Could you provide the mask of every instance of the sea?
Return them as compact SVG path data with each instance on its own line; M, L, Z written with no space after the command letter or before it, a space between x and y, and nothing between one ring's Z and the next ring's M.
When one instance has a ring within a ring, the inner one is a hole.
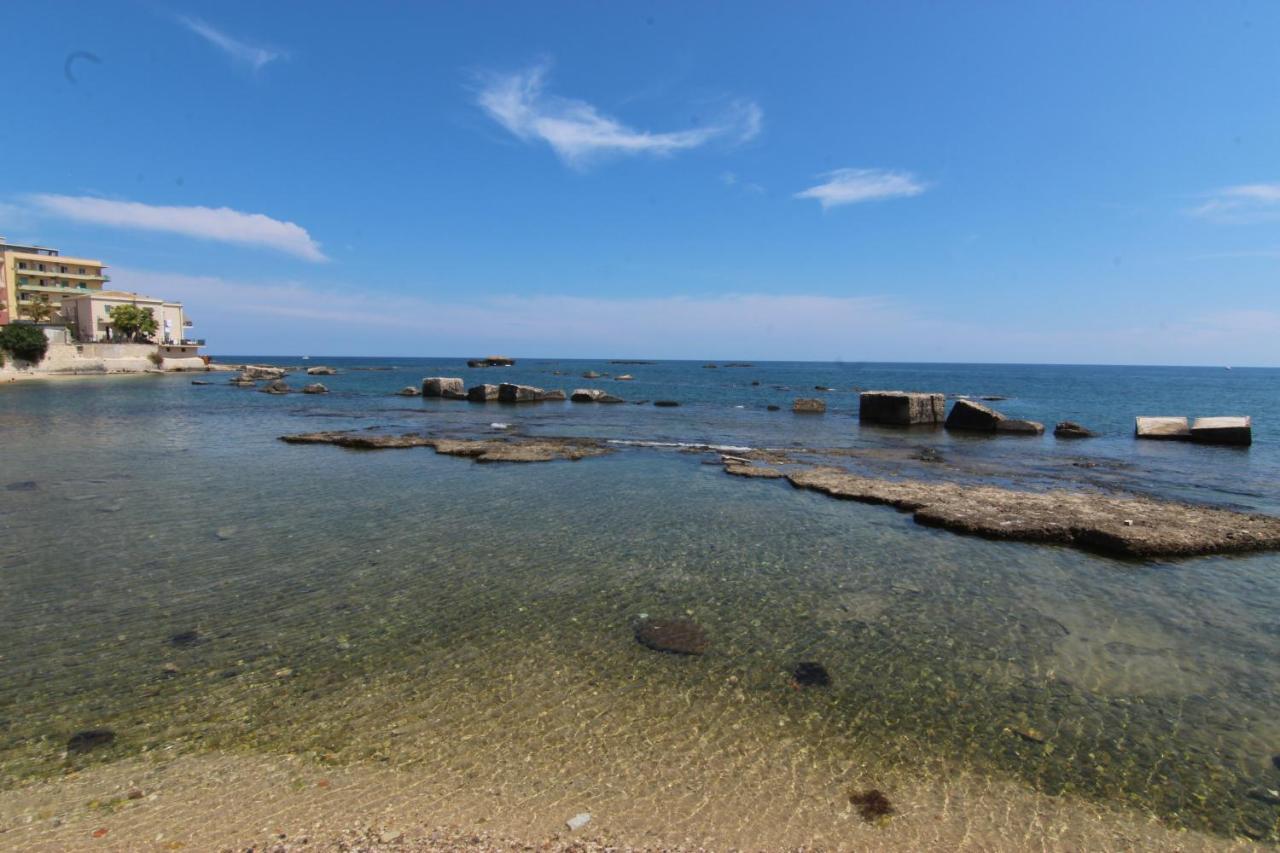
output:
M0 848L195 849L355 827L444 825L520 839L602 837L643 849L1069 849L1276 844L1280 833L1280 553L1140 561L1117 559L1070 548L972 538L915 524L907 514L723 473L717 453L753 449L846 448L848 464L881 477L925 476L1022 488L1130 493L1280 515L1280 368L571 360L522 358L512 367L468 368L465 358L225 357L217 361L294 367L290 387L321 381L329 393L272 395L235 387L219 372L27 381L0 387ZM574 462L482 464L421 448L368 451L281 443L280 436L327 429L456 437L573 436L604 440L615 453ZM982 400L1009 416L1045 422L1045 436L992 436L859 424L859 390L919 390ZM609 391L626 404L499 404L397 396L429 376ZM1249 448L1134 440L1135 415L1252 416ZM635 625L648 618L688 618L707 633L705 655L662 654L636 642ZM794 677L799 663L821 663L830 683L808 686ZM1050 433L1067 419L1099 435L1069 442ZM793 414L796 397L824 399L825 415ZM886 796L889 814L861 814L869 790ZM338 373L308 378L300 370L321 364ZM564 823L581 812L592 818L580 831Z

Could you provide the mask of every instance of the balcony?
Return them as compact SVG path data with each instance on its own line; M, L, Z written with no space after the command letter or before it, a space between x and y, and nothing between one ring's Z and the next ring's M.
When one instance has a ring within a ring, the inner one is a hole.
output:
M83 274L73 271L63 272L56 270L42 270L20 267L15 268L15 273L20 276L26 275L35 278L66 278L90 281L109 281L110 277L99 271L91 271Z

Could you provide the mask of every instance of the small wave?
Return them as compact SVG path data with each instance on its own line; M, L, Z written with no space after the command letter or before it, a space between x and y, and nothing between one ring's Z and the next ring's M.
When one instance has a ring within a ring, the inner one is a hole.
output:
M490 428L499 430L506 429L510 428L511 424L507 423L497 422L489 424Z
M689 449L701 449L722 452L750 452L754 448L747 446L724 445L692 442L672 442L641 440L609 439L608 444L628 446Z

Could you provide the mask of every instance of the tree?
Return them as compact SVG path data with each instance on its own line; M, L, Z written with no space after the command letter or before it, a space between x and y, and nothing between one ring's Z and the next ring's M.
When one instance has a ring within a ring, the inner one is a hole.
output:
M16 358L36 363L42 359L47 351L48 341L43 331L32 325L11 323L0 328L0 349L7 350Z
M51 303L47 294L39 294L35 299L22 305L21 309L28 319L36 323L44 323L53 317L57 310Z
M145 339L156 333L158 326L152 308L143 309L135 305L120 305L110 309L111 324L115 332L129 340Z

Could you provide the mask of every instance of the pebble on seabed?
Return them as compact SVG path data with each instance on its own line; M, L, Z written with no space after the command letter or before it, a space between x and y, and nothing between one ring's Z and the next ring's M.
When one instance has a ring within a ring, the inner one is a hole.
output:
M802 687L815 686L825 687L831 684L830 675L822 664L817 662L799 662L793 672L793 680L795 684Z

